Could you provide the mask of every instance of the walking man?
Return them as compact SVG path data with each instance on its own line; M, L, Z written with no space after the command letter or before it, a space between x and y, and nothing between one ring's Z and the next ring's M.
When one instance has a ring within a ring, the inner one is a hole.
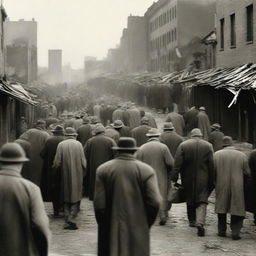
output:
M207 140L208 141L210 133L210 123L208 115L207 115L205 107L203 107L203 106L199 108L198 119L198 127L201 131L203 135L203 139Z
M116 159L107 162L99 167L97 171L95 190L94 206L96 218L98 225L98 256L133 256L137 255L150 256L150 228L153 224L157 215L161 199L154 170L148 165L136 160L133 154L137 149L135 139L122 137L119 141L117 147L112 147L119 152Z
M148 141L148 137L146 135L151 128L149 125L149 119L147 117L143 117L141 120L141 125L132 129L131 133L132 137L136 140L138 148L144 144Z

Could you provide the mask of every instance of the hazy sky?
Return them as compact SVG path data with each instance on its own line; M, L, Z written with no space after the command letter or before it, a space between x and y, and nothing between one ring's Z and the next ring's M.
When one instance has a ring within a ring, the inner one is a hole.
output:
M15 20L21 19L30 20L33 18L38 22L38 58L40 66L47 66L47 53L48 49L59 48L63 50L63 64L71 63L72 67L77 68L83 66L83 62L84 56L95 56L99 58L105 57L109 48L113 48L118 44L123 28L127 26L127 18L130 14L137 15L143 15L148 7L153 3L153 0L3 0L3 4L10 19Z

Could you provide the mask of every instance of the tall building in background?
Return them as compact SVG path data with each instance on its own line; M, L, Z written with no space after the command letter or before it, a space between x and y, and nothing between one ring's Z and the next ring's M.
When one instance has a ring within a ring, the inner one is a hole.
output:
M0 76L4 76L5 72L5 62L4 45L4 41L5 37L4 32L4 21L6 20L7 16L7 14L3 6L1 6L0 9Z
M22 83L29 83L37 79L38 68L37 53L37 22L33 19L30 21L21 20L17 21L11 21L7 19L4 24L5 38L6 56L6 60L5 67L7 76L16 80Z
M48 51L48 64L49 82L51 84L55 84L62 83L62 50L58 49L52 49Z

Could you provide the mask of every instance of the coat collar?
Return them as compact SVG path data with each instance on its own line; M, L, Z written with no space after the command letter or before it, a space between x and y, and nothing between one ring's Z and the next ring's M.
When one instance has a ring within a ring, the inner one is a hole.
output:
M21 177L22 177L20 173L21 172L19 172L13 168L12 169L10 168L7 169L6 167L5 169L1 169L0 171L0 175L8 176Z
M148 139L148 142L155 141L161 142L159 140L159 138L156 138L155 137Z
M223 150L227 149L228 150L235 150L237 149L233 146L227 146L223 148Z
M122 153L120 154L116 157L117 159L132 160L136 160L134 155Z

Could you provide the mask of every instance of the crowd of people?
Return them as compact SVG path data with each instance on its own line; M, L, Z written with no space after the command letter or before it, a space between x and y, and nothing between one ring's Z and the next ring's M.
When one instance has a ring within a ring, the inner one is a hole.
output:
M188 225L197 229L197 236L205 236L205 227L208 199L214 189L216 194L215 211L218 217L218 236L226 237L227 214L231 214L231 235L233 240L241 239L240 234L246 211L244 192L244 177L251 177L254 196L256 191L256 151L254 150L249 157L235 148L233 140L222 132L220 123L211 124L204 107L193 107L182 115L171 105L171 112L165 115L164 123L160 125L151 113L139 108L132 102L109 102L98 102L74 113L63 113L58 116L49 115L45 120L38 120L34 128L24 131L15 142L4 144L0 151L1 168L0 173L0 216L2 220L0 224L0 255L47 255L50 234L49 225L43 202L53 202L53 218L64 218L64 229L75 230L79 228L77 218L83 196L88 197L94 204L95 215L98 225L98 256L150 255L149 236L150 228L158 216L160 225L166 225L172 204L168 196L177 183L181 182L187 208ZM251 212L255 213L256 204L254 200Z

